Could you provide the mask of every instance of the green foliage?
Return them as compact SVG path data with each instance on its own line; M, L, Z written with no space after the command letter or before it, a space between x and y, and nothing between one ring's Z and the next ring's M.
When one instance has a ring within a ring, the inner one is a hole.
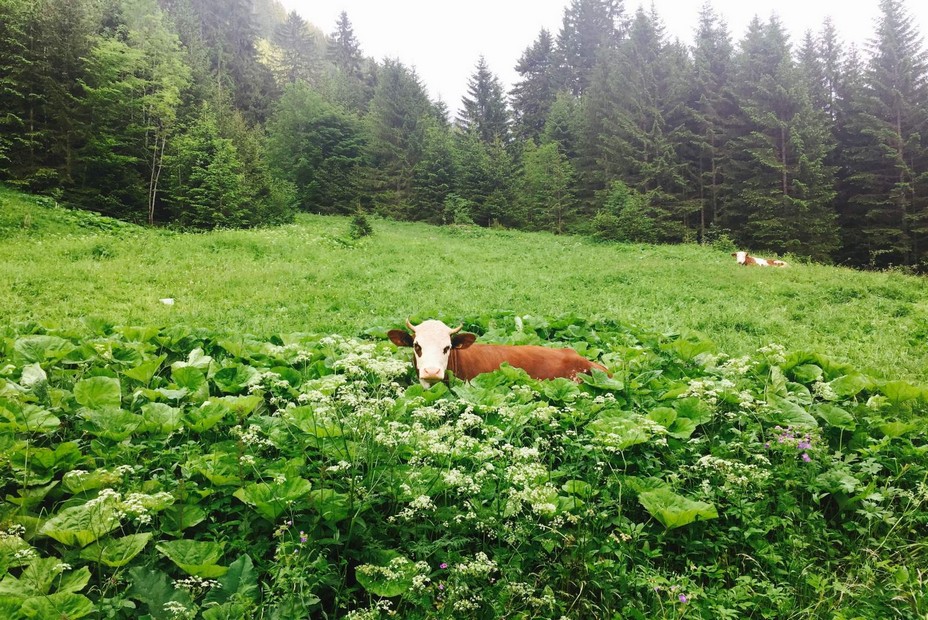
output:
M771 345L745 357L730 358L705 339L658 334L615 321L489 313L464 320L486 342L571 346L611 368L576 381L540 381L508 366L465 383L456 380L424 390L412 375L407 351L392 346L382 334L403 321L386 321L372 339L282 333L269 340L223 336L203 329L109 326L77 331L23 324L0 342L0 411L54 408L61 416L42 428L0 427L4 453L0 514L0 609L9 619L94 616L172 618L292 617L298 613L343 616L388 608L404 618L491 617L514 613L541 618L621 612L626 617L662 617L671 609L698 617L747 608L774 617L790 612L818 618L849 611L863 617L925 614L928 602L914 573L928 560L920 533L928 510L924 456L928 417L928 388L904 381L879 379L825 356ZM123 437L117 424L100 433L88 414L120 407L143 422ZM184 424L163 425L172 410ZM157 370L128 374L144 364Z
M373 233L373 229L365 214L361 211L359 211L352 217L349 228L349 237L355 240L372 235Z

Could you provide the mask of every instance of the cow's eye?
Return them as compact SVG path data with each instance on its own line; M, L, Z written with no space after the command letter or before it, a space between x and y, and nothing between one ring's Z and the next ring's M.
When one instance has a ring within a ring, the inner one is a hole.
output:
M421 347L418 343L414 343L414 348L416 355L421 357L422 353L422 351Z
M443 352L446 354L450 351L450 345L445 347Z

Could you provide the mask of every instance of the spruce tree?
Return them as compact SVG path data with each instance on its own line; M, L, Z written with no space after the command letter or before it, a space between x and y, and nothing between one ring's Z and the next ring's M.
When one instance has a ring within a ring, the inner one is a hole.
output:
M515 134L522 140L537 139L544 129L545 123L556 95L554 42L548 30L542 29L536 41L524 51L515 68L522 79L511 90L511 99L514 116Z
M281 50L281 66L282 72L281 79L282 83L293 83L299 81L311 83L315 75L318 63L316 56L315 43L310 32L306 21L295 11L291 11L284 22L277 26L274 33L274 41Z
M925 180L928 176L928 145L924 136L928 120L928 61L921 37L900 0L881 0L876 36L872 43L872 52L865 71L866 83L860 108L852 124L869 139L864 147L850 152L849 203L865 219L860 232L873 264L879 265L896 264L915 265L924 262L928 254L928 191Z
M466 133L472 133L487 145L497 142L509 143L509 115L502 86L497 76L491 72L484 57L480 55L475 72L468 82L468 94L462 98L462 107L458 120L459 127Z
M557 37L556 47L558 64L557 77L559 89L564 89L576 96L583 94L591 83L591 76L603 50L615 48L622 35L624 14L623 0L572 0L569 6L565 8L562 25Z

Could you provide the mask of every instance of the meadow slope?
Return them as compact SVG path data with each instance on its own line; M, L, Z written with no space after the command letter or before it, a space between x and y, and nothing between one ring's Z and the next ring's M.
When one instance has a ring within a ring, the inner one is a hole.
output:
M8 321L32 321L67 326L78 324L83 317L96 317L115 324L186 324L225 333L249 333L261 337L292 332L359 334L413 317L414 321L435 316L456 323L502 312L548 316L568 314L621 321L657 332L697 332L731 355L748 354L769 343L824 353L877 375L928 381L928 288L924 279L895 273L867 273L827 266L797 264L786 270L741 268L724 250L694 245L664 246L598 244L580 237L469 228L446 228L374 219L374 237L347 244L348 219L303 215L293 225L267 229L185 234L139 228L78 212L37 207L33 198L0 188L0 315ZM162 305L161 298L174 298L174 306Z

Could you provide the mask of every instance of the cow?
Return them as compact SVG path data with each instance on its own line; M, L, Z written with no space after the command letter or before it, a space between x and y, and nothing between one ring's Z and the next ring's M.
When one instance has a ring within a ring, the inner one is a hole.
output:
M413 362L421 385L426 388L445 379L446 370L452 371L456 377L468 381L480 374L496 370L504 363L525 370L533 379L551 379L563 377L579 381L578 375L590 373L593 368L609 373L604 366L584 358L571 348L556 349L540 346L523 345L517 346L486 344L475 344L476 335L460 331L462 327L451 328L439 320L427 320L415 326L407 319L406 324L409 330L389 330L388 337L397 347L410 347L414 349Z
M745 266L754 265L765 267L769 266L780 267L787 267L788 265L785 261L773 259L768 259L751 256L748 252L740 251L731 254L732 257L736 257L738 263Z

